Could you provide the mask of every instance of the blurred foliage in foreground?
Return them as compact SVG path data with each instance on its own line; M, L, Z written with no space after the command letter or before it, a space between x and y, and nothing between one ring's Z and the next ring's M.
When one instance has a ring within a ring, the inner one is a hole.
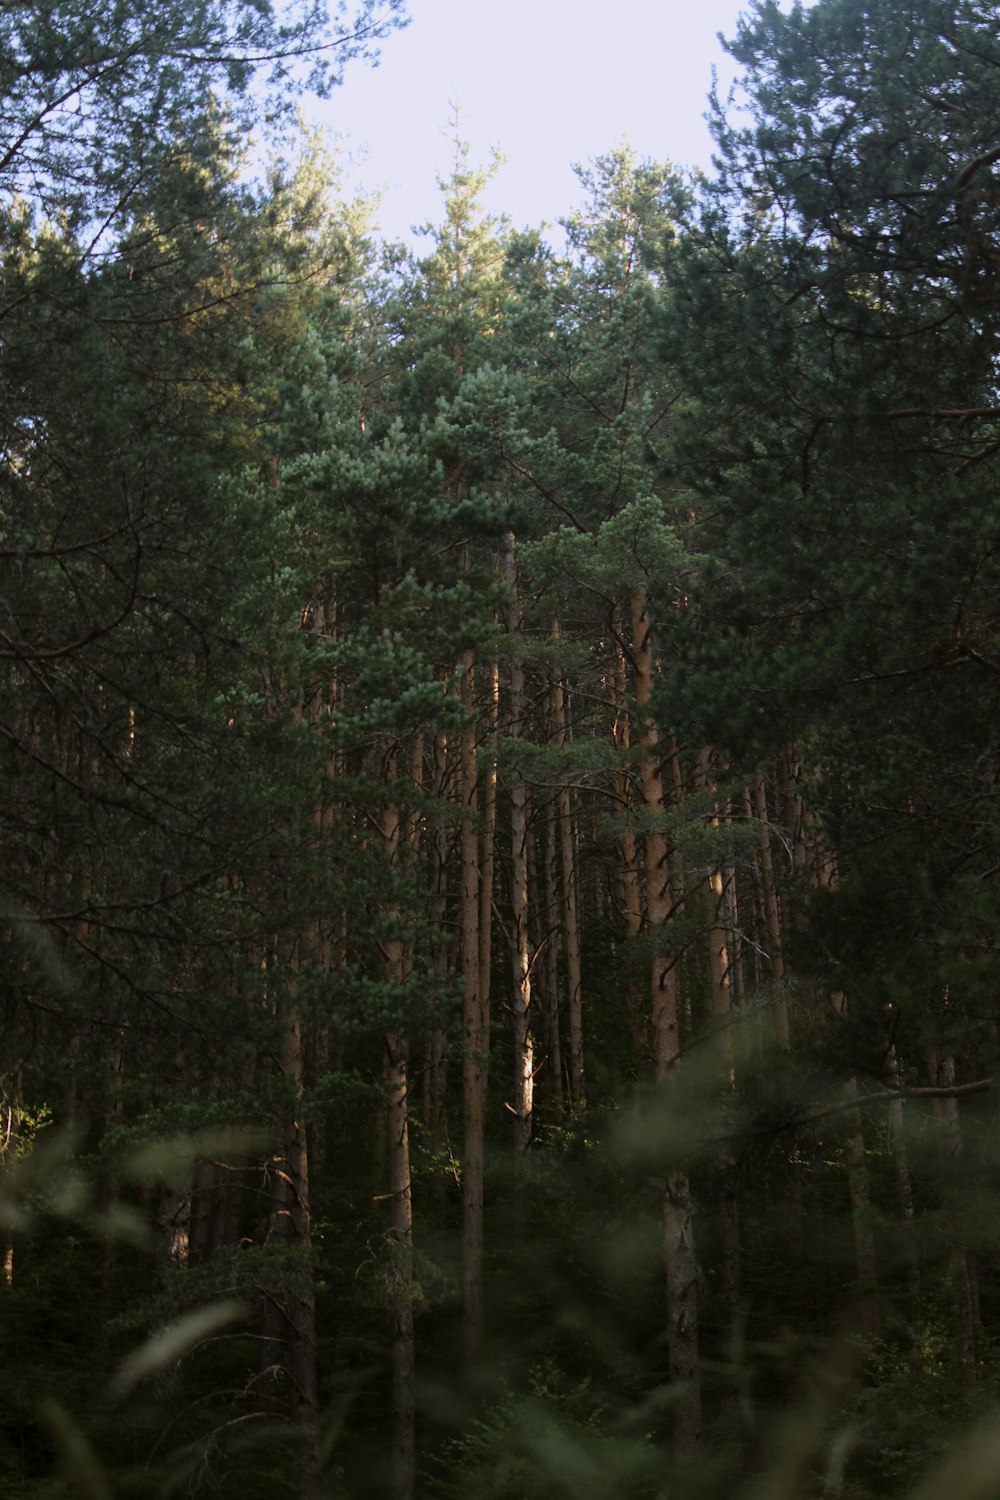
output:
M790 1500L803 1496L912 1496L914 1500L987 1500L1000 1493L1000 1427L995 1420L997 1361L985 1346L971 1382L953 1344L947 1277L926 1286L921 1325L892 1324L891 1298L883 1337L865 1337L857 1306L824 1331L796 1313L812 1297L827 1310L830 1263L804 1225L788 1323L771 1339L754 1337L761 1309L748 1306L722 1357L706 1359L704 1377L715 1415L702 1452L682 1461L671 1454L670 1417L676 1394L662 1378L663 1340L656 1326L657 1223L643 1197L658 1124L655 1108L640 1131L640 1114L604 1121L608 1171L600 1203L585 1203L579 1157L592 1154L594 1139L559 1137L514 1186L497 1165L493 1191L516 1217L549 1205L548 1235L517 1247L495 1269L509 1299L509 1316L475 1382L463 1381L453 1357L455 1298L446 1263L456 1249L441 1242L427 1271L421 1335L427 1353L417 1399L424 1437L418 1495L489 1500L656 1500L670 1496ZM256 1149L251 1133L223 1132L149 1142L130 1149L119 1163L126 1201L102 1208L99 1165L82 1155L79 1139L47 1127L3 1178L0 1224L18 1272L4 1288L0 1355L11 1379L0 1427L0 1491L11 1500L242 1495L353 1500L385 1493L380 1446L386 1371L363 1330L380 1295L361 1280L338 1314L322 1302L324 1337L354 1351L351 1374L323 1392L319 1476L307 1481L297 1463L304 1435L269 1404L254 1375L263 1279L252 1263L191 1267L193 1305L163 1321L151 1206L200 1159ZM770 1322L791 1272L776 1241L772 1287L758 1289ZM111 1263L132 1304L102 1305L101 1289Z

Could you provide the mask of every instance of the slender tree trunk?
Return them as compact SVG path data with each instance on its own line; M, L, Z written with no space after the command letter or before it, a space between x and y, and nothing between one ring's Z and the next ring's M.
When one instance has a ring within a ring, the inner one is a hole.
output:
M108 1060L107 1092L105 1102L105 1138L110 1140L123 1121L123 1083L126 1061L123 1033L119 1033L113 1044L113 1050ZM100 1342L103 1348L113 1303L118 1264L118 1248L114 1236L106 1236L102 1252L101 1297L105 1315L101 1322ZM104 1173L101 1191L101 1205L104 1212L110 1215L116 1210L120 1202L121 1186L117 1163L117 1154L113 1151Z
M976 1371L976 1349L981 1329L977 1274L974 1260L968 1248L956 1236L951 1240L949 1269L953 1293L958 1344L963 1364L971 1373ZM957 1177L961 1172L964 1149L957 1099L944 1097L932 1101L946 1164ZM929 1067L931 1087L954 1088L956 1083L955 1057L949 1053L942 1057L932 1048L929 1054Z
M722 1048L726 1061L727 1072L731 1073L733 1049L728 1025L732 1008L731 963L730 936L726 926L727 900L727 880L722 869L717 867L710 870L706 881L704 907L707 919L709 990L709 1010L713 1023L725 1033Z
M921 1288L920 1263L914 1236L915 1219L912 1180L904 1115L904 1101L900 1097L890 1102L888 1109L890 1144L895 1164L898 1194L905 1235L905 1252L909 1275L911 1297L914 1309L918 1306ZM900 1083L896 1051L894 1046L889 1048L888 1067L890 1087L898 1088Z
M741 922L740 895L736 869L731 859L727 859L722 870L723 886L723 919L729 942L729 971L731 1003L738 1011L745 1003L744 940ZM732 820L731 808L726 807L725 823L731 826Z
M563 782L558 790L558 814L563 884L562 926L567 978L567 1011L569 1023L570 1061L570 1082L574 1106L580 1108L586 1104L586 1089L583 1031L582 974L577 873L573 832L572 801L570 787ZM551 700L554 745L559 749L565 744L567 736L566 693L562 679L557 674L552 683ZM559 634L559 622L554 620L552 628L555 637Z
M694 1242L692 1197L687 1173L678 1167L667 1175L663 1200L663 1236L667 1289L667 1341L670 1379L682 1392L674 1408L674 1440L679 1453L690 1453L700 1445L702 1425L699 1358L698 1288L699 1274ZM662 932L672 909L668 845L665 833L652 826L644 836L646 872L646 918L657 945L650 960L651 1008L657 1082L663 1085L680 1057L677 969ZM655 675L647 595L643 589L632 598L634 691L640 722L640 779L646 817L662 819L666 809L660 737L650 710Z
M228 1170L221 1167L217 1169L211 1240L213 1247L238 1244L241 1237L245 1193L253 1169L249 1164L238 1157Z
M290 1404L294 1418L303 1428L302 1468L308 1483L314 1483L318 1470L318 1443L315 1424L318 1405L315 1298L308 1261L311 1248L311 1225L308 1144L303 1112L305 1076L303 1026L296 995L297 985L292 965L276 968L278 992L276 999L281 1041L280 1066L289 1102L279 1129L278 1147L268 1167L273 1196L267 1238L285 1245L296 1255L290 1266L291 1284L270 1294L267 1320L273 1371L282 1372L290 1387Z
M515 765L511 779L511 959L513 1039L514 1043L514 1143L516 1156L523 1156L530 1146L533 1126L534 1058L532 1030L529 922L528 819L528 791L521 770ZM509 734L515 743L522 737L524 729L524 670L521 655L522 622L518 593L514 535L509 532L506 541L505 564L508 599L507 625L511 651L510 669Z
M790 1044L790 1032L787 999L781 988L785 973L780 912L775 884L765 781L762 775L755 779L753 791L755 812L759 827L758 864L768 957L769 976L775 987L772 1009L775 1037L780 1047L787 1048Z
M626 824L618 845L618 879L620 891L622 919L627 940L637 938L642 927L642 897L639 848L635 832ZM646 1076L650 1056L650 1012L646 995L636 983L630 964L623 978L625 990L624 1008L637 1076ZM631 726L627 703L628 685L627 664L621 647L616 642L613 687L615 714L612 729L613 743L625 761L631 749ZM623 809L633 806L633 781L630 767L625 764L615 777L615 791Z
M708 945L709 1008L711 1024L719 1033L719 1059L722 1071L721 1088L731 1094L735 1087L735 1053L732 1030L733 986L732 928L728 924L731 897L732 873L720 863L709 869L703 898ZM721 1265L720 1289L733 1341L737 1338L741 1309L741 1272L740 1207L737 1192L736 1161L733 1151L726 1145L717 1152L718 1196L716 1209ZM711 752L706 746L699 756L702 790L715 791L715 777ZM722 829L723 812L717 803L712 823L717 833ZM730 1417L737 1418L738 1391L732 1390Z
M391 1210L390 1251L391 1280L390 1301L392 1382L391 1500L412 1500L415 1483L415 1353L413 1299L413 1221L409 1150L409 1107L408 1092L409 1040L403 1024L388 1027L384 1039L384 1074L386 1085L386 1142ZM393 926L384 943L386 982L395 989L403 984L409 967L398 907L392 904L386 912ZM398 806L390 802L382 812L381 831L391 877L398 867L400 852L406 831ZM395 757L389 756L387 780L395 777ZM419 753L414 752L414 776L419 775ZM416 823L408 830L412 841L416 839Z
M484 1333L483 1245L484 1221L485 1112L488 1076L489 1029L482 991L479 862L478 795L474 714L475 702L475 673L473 653L468 650L463 663L462 694L466 717L460 738L462 815L461 830L461 964L463 987L463 1106L464 1152L462 1180L463 1220L463 1312L464 1354L467 1367L473 1367L481 1356Z
M344 913L326 910L313 927L313 961L327 980L327 994L337 994L335 976L342 975L345 967L346 921ZM325 786L322 782L321 800L314 817L318 844L325 858L331 858L335 847L337 818L336 797L346 771L346 757L342 747L338 747L327 757ZM310 1040L315 1079L341 1070L343 1063L343 1039L330 1008L318 1013L311 1029ZM315 1181L325 1180L329 1154L329 1113L325 1110L315 1112L311 1123L310 1144L310 1168ZM316 621L328 645L339 640L338 608L335 579L327 577L322 586L323 603ZM312 709L311 722L315 724L322 712L337 717L343 687L337 670L331 670Z
M479 781L481 788L481 822L479 956L479 994L483 1023L488 1033L490 1021L492 977L492 935L496 838L497 792L498 768L497 745L500 717L500 675L499 662L495 660L490 664L487 684L486 743L483 751Z
M844 1149L855 1242L861 1326L864 1333L877 1338L883 1329L878 1301L878 1279L876 1250L872 1222L870 1182L867 1168L862 1120L860 1109L851 1107L845 1115L848 1131ZM852 1078L844 1085L844 1097L847 1102L858 1098L857 1078Z
M412 1500L415 1482L415 1352L413 1302L413 1226L408 1131L408 1042L402 1029L391 1029L385 1038L389 1098L386 1114L390 1193L392 1206L391 1223L391 1243L392 1436L392 1500Z
M843 1097L848 1107L843 1117L847 1132L843 1152L854 1233L860 1320L862 1332L870 1337L878 1337L882 1332L881 1314L878 1301L878 1278L876 1249L872 1224L871 1197L861 1112L854 1104L858 1096L857 1078L851 1078L844 1084ZM801 771L793 746L785 750L781 769L785 824L791 843L793 862L814 888L835 887L837 880L836 858L831 851L821 847L816 835L816 820L801 793ZM843 1017L847 1012L847 996L834 994L827 997L835 1012Z
M155 1219L156 1229L154 1256L157 1274L163 1292L168 1298L177 1294L173 1279L188 1266L191 1247L192 1205L193 1196L191 1178L186 1182L171 1186L161 1191ZM165 1366L153 1377L152 1386L159 1399L174 1399L181 1393L181 1365L176 1361ZM151 1334L162 1332L165 1320L161 1319L150 1330ZM183 1076L184 1061L182 1057L178 1061L178 1076Z
M432 963L437 991L442 996L445 990L448 976L450 937L447 924L448 873L451 849L448 829L441 824L434 830L432 854L433 868L431 905L432 926L434 930ZM447 1035L443 1026L434 1020L427 1032L423 1113L430 1149L435 1157L445 1146L445 1104ZM443 803L448 791L449 747L446 735L438 735L435 740L434 753L436 794ZM437 1183L439 1191L444 1186L439 1177Z
M561 1115L563 1108L563 1089L560 1014L560 984L558 935L561 930L561 896L559 874L559 846L557 798L549 795L545 804L544 829L545 907L543 1014L544 1018L545 1074L547 1088L557 1112Z
M172 1187L162 1194L156 1220L158 1231L155 1250L155 1256L161 1277L165 1282L172 1272L187 1266L190 1254L190 1236L192 1220L192 1190L188 1184Z
M806 834L807 817L800 786L801 769L794 745L788 745L783 752L780 763L780 786L782 809L780 821L789 838L793 863L797 870L807 871L810 864L810 853Z
M721 1295L729 1317L730 1328L735 1335L739 1323L741 1302L740 1206L737 1192L736 1159L730 1148L722 1147L717 1158L719 1181L718 1221L721 1256ZM723 1040L723 1059L726 1076L724 1086L729 1092L735 1087L733 1052L728 1035ZM719 973L712 973L712 983L717 1005L724 1003L730 989ZM728 1012L717 1009L714 1014L725 1026ZM713 961L713 969L718 968L719 960Z
M18 1069L11 1083L11 1092L0 1092L0 1185L5 1176L12 1170L17 1159L21 1126L20 1103L20 1078ZM13 1230L8 1227L4 1231L2 1275L4 1287L11 1288L14 1280L14 1243Z
M741 919L752 935L749 943L744 945L744 994L749 987L755 994L762 988L765 970L764 964L768 944L763 894L763 881L759 858L755 859L748 873L749 881L741 900ZM744 820L747 827L753 825L757 818L752 786L744 785L742 795ZM758 1043L762 1041L762 1028L759 1018L755 1016L755 1027Z
M217 1169L211 1161L199 1161L195 1170L189 1237L189 1254L192 1261L196 1262L205 1258L213 1248L212 1237L213 1212L216 1190Z
M860 1108L849 1107L844 1117L848 1132L844 1149L855 1242L861 1329L869 1337L878 1337L883 1330L878 1298L877 1258L872 1219L870 1181L867 1166L863 1124ZM816 817L799 797L795 849L801 847L807 873L814 887L835 887L838 879L835 854L820 846L815 835ZM844 1099L850 1106L858 1097L857 1078L850 1078L843 1087ZM834 1010L841 1016L847 1015L847 997L839 992L829 997Z

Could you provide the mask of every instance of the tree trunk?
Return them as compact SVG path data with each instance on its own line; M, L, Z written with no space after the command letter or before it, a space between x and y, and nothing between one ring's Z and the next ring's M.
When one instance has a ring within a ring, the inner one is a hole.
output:
M977 1273L974 1260L969 1250L957 1237L953 1237L950 1245L949 1270L953 1293L958 1343L963 1365L971 1372L976 1371L976 1350L980 1332L980 1316ZM946 1167L956 1176L960 1175L964 1149L957 1099L944 1097L932 1100L933 1112L937 1121ZM928 1055L931 1087L954 1088L956 1083L955 1057L950 1053L941 1058L933 1047Z
M912 1305L915 1310L919 1303L921 1288L920 1263L914 1236L915 1220L912 1178L904 1111L904 1099L898 1098L891 1101L888 1106L889 1139L895 1167L898 1198L903 1225L905 1261L907 1265ZM891 1044L888 1049L887 1064L888 1081L891 1088L899 1088L901 1083L895 1046Z
M562 864L562 947L567 975L567 1015L570 1026L570 1089L574 1105L580 1110L586 1103L586 1075L583 1063L583 968L580 956L580 901L573 833L573 795L564 778L559 781L559 854ZM552 715L552 743L559 749L567 742L567 690L557 665L549 696ZM552 619L552 635L559 640L559 620Z
M489 1027L482 989L479 860L478 799L474 713L475 703L475 670L472 649L464 653L462 694L466 717L461 734L460 765L462 806L461 839L461 964L463 987L463 1047L462 1058L464 1151L462 1178L463 1226L463 1321L464 1354L467 1367L471 1368L481 1356L484 1333L483 1247L484 1223L485 1110L488 1078Z
M883 1329L878 1301L877 1259L872 1222L870 1184L866 1161L862 1119L859 1108L850 1108L845 1115L848 1133L844 1149L844 1159L847 1171L855 1244L861 1329L869 1337L879 1337ZM850 1102L858 1097L857 1078L852 1078L844 1085L844 1099Z
M561 930L562 895L559 876L559 843L557 798L553 795L546 799L544 825L545 914L544 949L544 987L543 998L545 1069L544 1078L556 1112L561 1115L563 1111L563 1091L560 1010L560 976L558 936Z
M448 871L452 846L447 828L440 824L433 832L433 873L431 903L431 919L434 932L432 958L435 985L439 995L443 995L447 986L451 940L447 919ZM435 1159L444 1150L446 1138L445 1119L446 1061L447 1033L435 1019L427 1030L424 1081L423 1116L430 1150ZM439 734L434 749L436 794L443 803L447 794L449 769L448 738ZM440 1197L444 1185L441 1177L435 1177L435 1189Z
M188 1265L191 1245L192 1205L193 1193L189 1182L167 1188L160 1193L158 1209L155 1217L156 1231L154 1254L156 1269L162 1292L168 1297L176 1294L176 1288L171 1285L174 1277ZM181 1366L177 1360L162 1367L152 1378L151 1385L158 1399L175 1399L181 1393ZM151 1336L162 1332L165 1320L161 1320L150 1329Z
M787 1001L782 989L785 971L783 952L780 913L775 885L765 784L763 776L758 776L754 784L754 807L759 828L758 865L768 959L769 976L775 988L772 1004L775 1037L780 1047L787 1048L790 1044L790 1031Z
M20 1110L20 1081L17 1070L13 1079L10 1094L4 1091L0 1095L0 1184L16 1163L19 1146L21 1115ZM8 1227L5 1231L3 1242L3 1285L9 1289L14 1283L14 1245L13 1230Z
M721 1072L719 1083L724 1092L731 1094L736 1084L732 1024L733 984L732 928L728 924L733 881L731 869L724 869L720 863L708 870L703 900L707 932L710 1023L717 1032L718 1056ZM738 1336L741 1308L741 1272L740 1207L737 1193L736 1160L731 1148L724 1145L718 1151L715 1162L718 1178L716 1213L720 1254L720 1293L727 1314L732 1340ZM711 752L706 746L699 755L702 790L715 791L715 779ZM717 803L712 821L715 831L721 830L723 812ZM733 1389L729 1405L738 1408L738 1393ZM729 1416L738 1419L738 1409L731 1409Z
M627 940L637 938L642 926L642 896L638 840L633 829L626 824L618 844L618 881L620 892L621 914ZM647 995L636 982L631 964L623 977L625 1017L635 1062L636 1076L646 1076L650 1059L650 1014ZM622 648L616 643L613 686L615 713L612 729L613 743L625 760L631 748L631 726L627 703L627 666ZM615 791L623 809L630 808L634 802L632 771L627 764L615 776Z
M281 1121L277 1148L269 1164L272 1199L267 1238L284 1244L294 1253L288 1267L288 1285L269 1294L266 1324L268 1368L274 1378L283 1377L290 1389L289 1406L295 1421L301 1426L305 1435L302 1464L304 1473L311 1483L318 1472L318 1444L315 1422L318 1404L315 1299L308 1260L311 1244L308 1144L302 1111L305 1076L303 1026L296 1001L294 974L278 972L277 1008L281 1039L280 1065L290 1106Z
M558 793L558 815L562 872L562 929L566 965L570 1055L570 1083L574 1107L581 1108L586 1104L586 1088L583 1035L582 981L577 870L574 845L571 789L562 781ZM557 675L552 682L551 699L554 744L558 749L565 745L567 734L566 694L562 679ZM553 635L559 635L558 622L553 621Z
M391 1210L390 1249L390 1295L392 1400L391 1500L412 1500L415 1482L415 1356L413 1302L413 1224L409 1150L409 1118L408 1085L409 1041L404 1025L398 1024L387 1029L384 1038L384 1074L386 1085L386 1142ZM384 973L388 986L401 987L409 968L406 943L400 928L401 912L391 905L386 912L393 926L384 943ZM382 812L381 833L391 876L397 865L405 833L415 843L418 826L415 819L406 830L398 806L390 802ZM395 777L395 756L390 754L387 764L387 780ZM412 767L415 781L420 773L419 751L415 749Z
M663 1237L667 1290L667 1342L670 1379L682 1392L674 1408L674 1439L678 1453L690 1453L700 1445L702 1426L699 1359L698 1292L699 1274L693 1234L693 1208L688 1174L677 1168L667 1176L663 1198ZM674 956L668 951L662 930L672 912L669 855L666 834L653 826L644 834L647 921L656 945L649 964L656 1081L663 1086L680 1055L677 972ZM640 780L646 817L662 819L666 809L660 736L650 711L653 689L654 667L647 595L644 589L632 597L634 694L640 719Z
M511 967L514 1058L514 1144L516 1157L524 1156L530 1146L533 1126L534 1056L531 1020L531 962L528 919L529 906L528 835L528 791L519 767L515 765L511 777ZM506 542L505 565L508 600L507 625L511 651L510 669L509 736L515 742L522 738L524 727L524 669L520 654L522 625L518 594L514 535L508 532Z
M119 1033L113 1044L113 1049L108 1059L107 1092L105 1102L105 1140L110 1140L123 1121L123 1085L125 1065L124 1033ZM107 1335L107 1329L113 1304L118 1265L118 1249L115 1237L110 1235L105 1238L102 1253L101 1299L105 1314L101 1321L100 1343L103 1348ZM112 1215L120 1203L121 1185L117 1163L117 1153L113 1150L104 1171L101 1187L101 1207L105 1214Z
M500 709L500 673L498 661L494 660L489 666L486 726L487 743L483 754L480 774L481 796L481 823L479 953L479 994L483 1023L488 1034L490 1022L492 977L492 934L496 837L497 791L498 770L497 745Z
M408 1131L408 1045L404 1031L395 1028L387 1033L385 1039L389 1099L386 1113L390 1195L392 1207L391 1224L392 1451L391 1478L393 1500L412 1500L415 1482L415 1353L413 1303L413 1226Z

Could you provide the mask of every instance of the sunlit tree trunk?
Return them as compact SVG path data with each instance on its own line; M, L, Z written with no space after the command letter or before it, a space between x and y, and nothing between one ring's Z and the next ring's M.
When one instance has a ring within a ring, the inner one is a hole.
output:
M192 1219L193 1175L185 1182L173 1184L162 1192L156 1215L157 1234L154 1252L158 1271L163 1281L167 1282L171 1273L188 1265L190 1253ZM179 1081L183 1076L184 1057L176 1058L176 1075Z
M8 1088L0 1086L0 1184L16 1163L19 1147L21 1124L20 1079L16 1072ZM12 1229L8 1226L4 1231L2 1280L5 1287L10 1288L14 1280L14 1241Z
M513 1102L515 1155L522 1156L530 1146L533 1126L534 1060L531 1005L531 958L529 933L528 792L521 769L516 764L511 773L511 1005L514 1049ZM509 687L509 735L513 742L520 740L524 731L524 669L521 654L522 619L519 600L514 535L509 533L506 540L505 570L508 598L507 627L511 653Z
M744 937L741 919L741 901L736 869L731 858L727 856L722 872L723 884L723 919L729 943L729 969L731 1006L739 1010L745 1002L744 947ZM727 806L724 819L729 826L732 821L732 810Z
M724 870L721 860L710 867L705 878L703 906L708 947L709 1013L715 1026L726 1034L732 1007L732 970L731 935L727 926L728 904L728 888L731 881L731 871ZM700 790L711 793L715 790L711 751L706 748L699 753ZM718 837L723 823L722 810L716 804L711 821L712 827ZM732 1048L730 1038L724 1037L723 1049L728 1069L732 1069Z
M584 1055L582 977L577 866L575 850L571 790L563 778L558 791L558 816L562 878L562 929L566 968L569 1045L570 1083L574 1106L581 1107L586 1103L586 1088ZM563 748L567 736L566 689L558 671L553 679L550 696L554 747ZM552 627L553 635L559 637L559 624L555 620Z

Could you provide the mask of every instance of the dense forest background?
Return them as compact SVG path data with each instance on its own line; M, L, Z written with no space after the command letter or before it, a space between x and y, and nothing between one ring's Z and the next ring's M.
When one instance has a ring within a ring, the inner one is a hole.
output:
M1000 6L976 0L753 0L729 48L743 73L736 107L712 99L717 169L708 181L616 150L586 166L563 250L482 213L484 181L455 122L452 165L421 256L378 241L367 204L342 200L335 160L293 123L299 91L328 89L403 19L395 2L338 15L260 0L24 1L0 14L0 1362L0 1489L5 1497L575 1497L995 1496L1000 1493L1000 1347L997 1054L1000 1037ZM266 117L275 150L254 174L243 143Z

